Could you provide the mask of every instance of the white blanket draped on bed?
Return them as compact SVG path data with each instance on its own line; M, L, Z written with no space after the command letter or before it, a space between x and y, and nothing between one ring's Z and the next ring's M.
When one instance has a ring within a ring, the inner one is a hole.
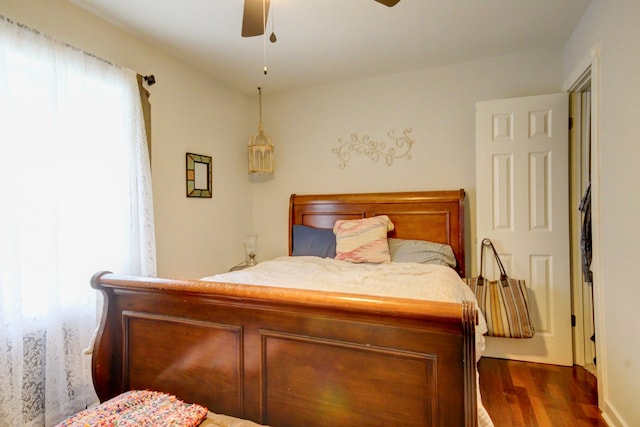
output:
M449 267L432 264L402 263L370 264L359 264L327 258L304 256L289 257L285 256L261 263L243 270L206 277L201 280L231 283L248 284L336 292L429 300L433 301L454 302L473 301L477 305L475 296L454 270ZM476 328L476 357L478 361L484 350L484 334L487 330L484 316L479 312L479 322ZM482 404L478 386L478 422L480 426L493 426L491 420Z
M259 263L253 267L238 271L206 277L201 280L315 290L429 300L434 301L455 302L472 301L477 304L474 294L452 268L433 264L401 263L369 264L361 264L327 258L308 256L285 257ZM477 353L484 349L483 335L487 330L485 318L479 312L479 323L476 329L479 339Z

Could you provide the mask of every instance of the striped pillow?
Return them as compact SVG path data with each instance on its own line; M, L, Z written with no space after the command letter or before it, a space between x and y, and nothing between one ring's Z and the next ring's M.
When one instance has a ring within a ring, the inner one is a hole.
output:
M340 220L336 221L333 230L336 237L336 254L335 259L358 263L386 263L390 262L390 256L389 247L387 239L387 232L394 229L394 225L386 215L372 217L356 220Z

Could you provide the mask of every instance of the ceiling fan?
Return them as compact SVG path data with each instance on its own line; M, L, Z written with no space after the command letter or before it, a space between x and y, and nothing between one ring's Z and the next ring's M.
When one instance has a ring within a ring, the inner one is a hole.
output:
M250 37L264 34L265 26L268 16L270 0L244 0L244 6L242 30L242 37ZM401 0L373 0L389 7L396 5Z

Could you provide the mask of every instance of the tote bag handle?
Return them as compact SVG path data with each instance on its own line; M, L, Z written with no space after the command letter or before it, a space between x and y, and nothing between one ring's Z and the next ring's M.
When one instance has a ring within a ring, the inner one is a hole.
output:
M492 251L500 272L500 283L504 286L508 286L508 277L506 271L500 258L493 244L489 238L484 238L481 243L480 260L480 270L478 278L478 285L484 285L485 280L482 273L484 264L483 260L485 247L490 247Z

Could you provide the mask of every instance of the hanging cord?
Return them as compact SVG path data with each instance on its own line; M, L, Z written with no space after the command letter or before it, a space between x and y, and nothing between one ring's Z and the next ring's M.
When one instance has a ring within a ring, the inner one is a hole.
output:
M263 10L263 49L264 71L264 75L267 75L268 70L267 68L266 47L266 0L262 0Z
M261 87L258 87L259 93L259 124L261 128L262 126L262 110L261 93Z
M275 43L277 40L277 39L274 28L275 16L275 10L274 5L271 5L271 24L272 22L271 29L272 31L270 36L269 39L271 43Z

